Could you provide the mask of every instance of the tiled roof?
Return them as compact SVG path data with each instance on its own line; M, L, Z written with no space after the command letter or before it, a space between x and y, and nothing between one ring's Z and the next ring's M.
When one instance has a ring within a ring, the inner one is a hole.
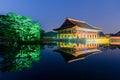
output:
M101 30L98 28L96 28L84 21L81 21L70 18L67 18L61 27L57 29L53 29L55 30L59 30L63 29L70 28L76 25L82 28L92 29L97 30Z
M115 35L120 36L120 31L115 34Z

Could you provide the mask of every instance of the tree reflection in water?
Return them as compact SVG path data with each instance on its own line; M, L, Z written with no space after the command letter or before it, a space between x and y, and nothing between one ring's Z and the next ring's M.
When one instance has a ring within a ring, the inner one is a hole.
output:
M39 61L41 57L40 52L40 45L3 45L2 48L4 48L0 51L1 53L0 52L1 60L1 71L3 72L7 71L9 72L13 72L26 69L30 69L32 66L32 64Z

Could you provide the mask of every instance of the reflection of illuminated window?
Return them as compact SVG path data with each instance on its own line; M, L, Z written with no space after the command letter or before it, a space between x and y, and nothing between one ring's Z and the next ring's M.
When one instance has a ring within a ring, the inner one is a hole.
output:
M96 39L96 34L95 37Z
M91 34L90 37L91 39Z
M87 44L87 48L89 45L90 44Z
M91 46L91 44L88 45Z

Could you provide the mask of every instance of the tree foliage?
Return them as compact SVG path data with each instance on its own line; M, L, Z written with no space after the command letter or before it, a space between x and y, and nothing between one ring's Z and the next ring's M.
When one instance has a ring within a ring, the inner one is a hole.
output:
M36 22L33 21L29 18L19 15L18 15L14 13L9 13L6 15L0 15L0 37L1 35L3 39L7 41L36 41L40 40L40 25Z

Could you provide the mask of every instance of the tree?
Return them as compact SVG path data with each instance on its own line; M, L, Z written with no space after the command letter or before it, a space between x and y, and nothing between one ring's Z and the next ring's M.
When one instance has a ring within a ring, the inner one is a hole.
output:
M42 27L36 22L34 22L29 18L19 15L18 15L14 13L9 13L6 15L0 15L0 33L1 31L0 37L1 35L3 39L7 41L17 41L15 42L22 41L39 41L40 39L40 29L41 31L40 27Z
M40 32L41 38L43 38L45 34L45 31L41 29Z

